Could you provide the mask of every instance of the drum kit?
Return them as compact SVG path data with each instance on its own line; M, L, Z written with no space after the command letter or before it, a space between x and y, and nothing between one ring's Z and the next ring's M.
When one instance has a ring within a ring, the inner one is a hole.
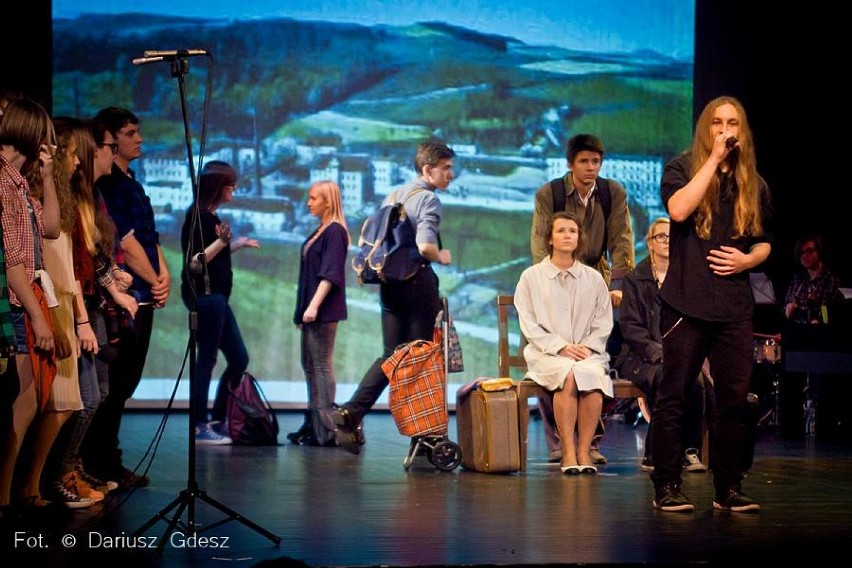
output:
M780 392L781 334L769 335L754 333L753 338L753 346L754 362L766 366L772 387L770 392L771 404L767 407L762 404L759 395L758 400L759 405L763 410L758 421L758 426L780 426Z

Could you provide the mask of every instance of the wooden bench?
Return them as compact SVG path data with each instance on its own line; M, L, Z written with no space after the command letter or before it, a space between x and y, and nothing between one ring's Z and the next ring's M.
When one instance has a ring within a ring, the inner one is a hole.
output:
M497 299L498 321L498 377L511 377L512 368L524 373L528 368L523 354L523 350L527 342L521 332L517 353L512 354L509 343L509 316L511 311L516 319L518 314L515 309L513 295L498 295ZM521 379L517 381L520 448L520 471L526 471L527 442L529 417L528 399L534 397L553 396L550 392L530 379ZM628 380L616 377L613 381L614 398L626 399L643 398L644 395L641 390Z

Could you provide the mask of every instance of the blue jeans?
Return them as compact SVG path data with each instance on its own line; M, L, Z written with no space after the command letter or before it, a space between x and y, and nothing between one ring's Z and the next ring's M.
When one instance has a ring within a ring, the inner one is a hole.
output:
M382 310L383 356L372 363L349 402L343 405L350 413L355 423L359 423L363 417L373 406L389 383L388 379L381 368L382 362L400 345L417 339L432 340L436 317L441 308L438 278L430 266L425 265L409 280L402 282L381 284L380 295Z
M81 447L96 411L108 394L108 366L94 354L83 351L78 361L79 386L83 405L83 409L73 414L65 425L63 434L68 436L64 453L61 459L66 471L72 469L80 456ZM90 324L101 348L107 344L107 334L103 315L99 310L89 309L88 314Z
M338 322L333 322L302 323L301 362L307 383L309 416L312 433L319 444L328 443L333 437L334 424L331 418L331 413L336 391L336 382L333 367L333 354Z
M218 383L212 411L212 420L225 421L229 388L236 388L249 363L249 358L246 347L234 315L224 295L215 294L198 296L196 303L197 316L197 357L194 381L191 385L191 404L195 424L208 422L208 396L213 370L216 363L218 350L222 352L226 361L226 367Z

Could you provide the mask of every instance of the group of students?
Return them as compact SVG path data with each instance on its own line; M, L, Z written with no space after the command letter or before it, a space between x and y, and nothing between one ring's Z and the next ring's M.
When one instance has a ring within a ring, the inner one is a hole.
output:
M766 259L771 249L769 190L757 170L752 136L742 104L729 96L710 101L698 119L692 148L667 163L660 192L669 217L653 221L646 237L650 256L634 269L634 254L626 192L619 183L598 177L604 152L599 138L581 134L569 140L567 156L570 170L556 189L547 183L537 191L531 241L535 264L522 272L514 294L521 329L528 342L524 354L528 364L528 376L553 393L552 403L542 405L547 423L550 419L561 471L567 474L595 473L605 459L595 446L604 399L613 395L609 369L612 356L613 308L621 306L620 328L625 344L617 363L625 377L635 380L650 398L652 412L645 464L655 488L653 507L663 511L693 511L695 505L680 491L682 470L707 470L696 457L695 395L700 376L707 379L715 394L711 454L715 490L713 508L738 512L758 511L760 506L740 488L753 453L748 396L752 366L752 297L747 273ZM442 211L437 191L446 189L453 178L453 151L443 143L421 143L414 162L419 177L402 187L393 198L406 201L406 211L417 228L417 244L423 258L422 268L410 280L380 284L384 352L367 371L350 400L337 407L326 380L310 383L318 371L304 364L309 383L310 412L303 428L289 436L292 442L333 445L330 437L318 435L332 427L336 444L357 455L364 440L358 428L389 382L380 365L396 346L415 339L429 339L440 307L438 279L430 263L450 264L452 254L440 247L439 229ZM304 331L327 288L344 294L343 284L334 283L346 255L335 255L336 268L301 292L294 320ZM565 191L564 210L554 210L554 192ZM330 378L330 349L320 350L329 367L319 374ZM313 234L302 248L303 262L312 245ZM310 353L311 339L303 339L303 353Z
M682 470L707 470L696 455L695 393L700 376L706 378L715 395L710 462L713 466L714 508L739 512L758 511L760 506L740 488L753 453L748 396L752 366L752 300L748 272L768 258L772 239L769 231L770 197L767 185L757 172L752 136L742 104L730 96L710 101L699 118L692 148L667 163L660 192L669 217L654 220L646 237L650 256L634 270L634 255L626 193L619 183L598 177L604 152L601 141L590 135L577 135L568 142L568 172L557 189L546 183L537 193L532 232L533 265L522 272L514 295L527 347L528 376L553 393L550 410L561 470L566 474L597 473L597 464L606 462L594 446L604 400L613 394L609 371L612 354L607 350L614 329L613 308L621 306L619 322L625 345L618 362L624 376L635 380L653 402L646 465L655 489L653 507L663 511L693 511L695 505L680 491ZM451 263L451 253L440 248L439 229L442 210L436 191L446 189L453 177L453 151L443 144L421 144L414 163L419 177L401 188L396 200L412 195L405 208L415 225L424 266L406 282L385 282L380 287L384 351L366 373L349 402L330 408L336 443L356 455L364 441L358 426L389 383L380 366L397 345L416 339L429 339L440 306L437 278L430 263ZM565 191L564 210L554 211L554 191ZM297 325L306 322L303 302L295 317ZM290 435L295 444L304 439L298 432Z
M568 172L559 186L547 184L537 191L531 238L534 264L521 274L515 293L530 377L554 394L541 407L553 434L549 443L564 474L594 473L605 460L598 450L603 402L613 394L609 372L616 307L624 346L617 363L622 376L637 382L653 404L646 459L655 491L653 506L664 511L691 511L695 507L680 489L685 448L698 446L685 433L694 388L700 375L711 376L715 397L711 457L715 489L714 508L753 512L760 508L740 487L752 451L747 403L752 363L752 300L747 272L765 260L770 250L768 187L757 173L753 140L742 104L728 96L709 102L698 119L692 148L665 165L660 194L670 217L653 220L646 238L650 256L634 268L633 238L624 187L599 177L604 145L592 135L577 135L568 142ZM139 121L131 111L110 107L90 121L52 118L38 104L23 98L8 101L0 125L3 248L11 309L8 342L20 386L10 399L11 419L4 427L0 506L22 500L32 507L44 504L42 489L70 507L89 506L111 489L145 485L148 479L122 465L118 437L122 410L141 379L155 310L167 303L170 280L150 204L128 163L142 154ZM340 446L357 455L364 442L360 424L389 383L380 365L402 342L430 338L441 305L434 263L451 264L453 255L440 244L441 203L437 194L453 181L453 149L430 140L419 145L414 162L418 176L386 199L406 200L406 212L416 228L421 268L410 280L380 284L383 353L370 366L349 401L336 406L332 359L338 323L346 318L345 261L350 242L338 185L332 181L315 182L308 191L307 208L320 222L301 246L298 288L293 320L301 331L302 364L308 389L308 406L303 427L287 436L295 444ZM224 426L226 394L248 367L248 354L229 301L233 283L231 252L260 246L257 240L234 236L216 210L233 198L237 177L231 165L217 161L206 164L180 234L184 257L181 287L182 302L198 312L198 360L191 394L196 438L200 444L231 443ZM109 350L106 315L116 304L132 317L132 325L122 325L110 365L97 355ZM210 414L207 394L219 350L227 361ZM24 433L33 428L33 448L21 452ZM55 452L59 466L41 471ZM55 443L67 431L68 442Z
M147 485L148 479L123 465L118 437L124 405L141 377L150 329L152 304L163 305L168 297L168 278L153 228L153 212L127 165L139 152L138 120L128 111L112 107L101 110L92 120L50 116L43 106L22 94L9 91L0 96L0 201L2 208L4 271L8 286L3 288L1 308L4 334L3 422L0 426L0 507L4 515L43 510L51 503L73 509L91 507L111 491ZM139 282L147 261L155 286L144 286ZM147 206L151 232L140 226ZM127 187L138 186L136 195Z

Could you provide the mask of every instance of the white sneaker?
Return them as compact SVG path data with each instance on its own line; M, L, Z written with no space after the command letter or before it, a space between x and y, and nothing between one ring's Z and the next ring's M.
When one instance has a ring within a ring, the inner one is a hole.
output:
M215 431L209 424L200 424L195 427L195 441L196 445L228 445L232 444L232 439Z
M700 461L698 449L690 448L686 450L683 463L683 467L685 471L695 473L702 473L706 472L708 468Z

